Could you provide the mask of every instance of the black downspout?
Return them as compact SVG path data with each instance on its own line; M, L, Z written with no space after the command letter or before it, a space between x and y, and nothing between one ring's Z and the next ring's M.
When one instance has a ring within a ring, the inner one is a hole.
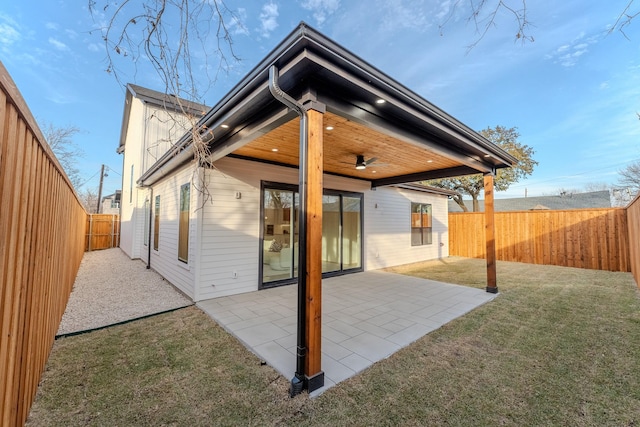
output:
M146 268L149 269L151 268L151 243L153 227L153 212L152 208L153 204L153 189L151 186L150 190L151 192L149 202L149 221L148 240L147 244L148 248L148 260Z
M278 85L279 69L273 64L269 70L269 89L273 96L282 103L296 112L300 117L300 141L299 164L299 194L300 200L299 205L298 272L298 301L296 369L295 376L291 379L290 397L300 394L305 387L305 376L304 372L306 356L306 332L305 328L306 308L306 252L307 244L306 227L307 171L308 167L307 162L308 141L307 136L307 111L302 105L283 91Z

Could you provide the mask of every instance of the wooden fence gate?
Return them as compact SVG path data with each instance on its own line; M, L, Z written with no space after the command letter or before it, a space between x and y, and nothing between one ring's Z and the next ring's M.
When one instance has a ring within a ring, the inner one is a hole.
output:
M111 214L88 214L86 224L85 251L91 251L119 247L120 239L120 226L119 215Z

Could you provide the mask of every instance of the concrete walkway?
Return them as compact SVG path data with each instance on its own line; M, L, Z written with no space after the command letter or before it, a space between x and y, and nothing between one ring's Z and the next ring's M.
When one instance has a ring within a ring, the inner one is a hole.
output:
M483 290L379 271L368 271L323 280L322 368L325 374L325 386L311 395L317 395L334 385L352 376L450 321L493 299L496 295L487 293ZM296 362L297 287L293 285L203 301L197 305L256 354L288 379L294 377Z

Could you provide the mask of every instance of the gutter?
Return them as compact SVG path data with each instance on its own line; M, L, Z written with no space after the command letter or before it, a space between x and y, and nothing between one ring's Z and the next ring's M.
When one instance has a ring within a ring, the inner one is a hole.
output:
M298 296L297 331L296 371L291 381L290 397L300 394L304 388L305 382L306 343L306 330L305 326L306 318L306 255L307 241L306 230L307 226L306 215L307 187L307 152L308 148L307 133L308 120L306 111L303 105L299 103L280 88L278 84L279 76L279 69L273 64L269 69L269 89L274 98L293 110L300 116L300 142L299 165L299 193L300 203L299 207L298 270Z

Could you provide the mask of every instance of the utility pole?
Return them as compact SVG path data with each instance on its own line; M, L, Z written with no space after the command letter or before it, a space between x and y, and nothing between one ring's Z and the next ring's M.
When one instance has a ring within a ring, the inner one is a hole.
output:
M100 214L101 198L102 191L103 185L103 181L105 173L105 166L103 163L101 167L100 180L99 187L97 204L96 213Z

